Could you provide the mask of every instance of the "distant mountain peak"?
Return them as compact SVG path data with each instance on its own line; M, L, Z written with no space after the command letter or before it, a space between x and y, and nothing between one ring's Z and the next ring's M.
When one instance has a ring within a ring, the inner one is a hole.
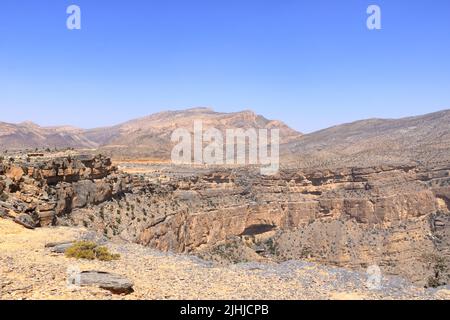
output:
M18 124L21 126L28 127L40 128L38 127L41 127L37 124L29 120L25 120L27 121L24 121Z
M209 107L192 107L185 110L181 110L178 112L209 112L207 113L215 112L215 110L213 108Z

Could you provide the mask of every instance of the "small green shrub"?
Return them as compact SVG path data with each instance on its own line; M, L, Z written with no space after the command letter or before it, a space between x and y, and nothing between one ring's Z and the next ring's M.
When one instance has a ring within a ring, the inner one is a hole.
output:
M262 244L266 249L269 254L277 256L279 252L278 245L274 239L272 238L270 238L267 240ZM258 243L258 245L262 245L261 244Z
M430 276L427 281L427 283L426 287L429 288L437 288L443 285L440 281L436 276Z
M97 259L103 261L109 261L121 259L119 254L114 254L110 253L108 249L105 247L98 247L93 251L95 251Z
M5 193L1 193L0 196L0 200L4 202L8 200L9 196Z
M101 261L109 261L121 259L119 254L111 254L107 248L99 246L96 243L87 241L81 241L75 243L69 248L65 252L66 257L71 258L91 260L97 259Z

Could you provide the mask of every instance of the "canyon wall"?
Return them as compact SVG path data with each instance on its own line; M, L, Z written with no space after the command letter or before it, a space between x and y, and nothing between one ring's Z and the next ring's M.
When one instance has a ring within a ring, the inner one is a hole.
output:
M257 168L214 168L198 170L181 167L155 167L146 174L130 175L122 173L112 166L109 159L99 156L78 156L35 160L4 160L0 168L0 214L28 227L59 225L78 225L93 229L109 237L138 243L167 251L198 253L205 253L219 245L236 242L259 255L277 260L306 259L355 268L376 264L387 272L406 276L414 281L426 284L428 278L435 276L441 283L446 283L449 257L450 203L450 163L430 167L412 166L386 166L329 170L282 170L277 176L260 176ZM437 277L435 270L443 261L444 265ZM253 254L241 259L254 259Z

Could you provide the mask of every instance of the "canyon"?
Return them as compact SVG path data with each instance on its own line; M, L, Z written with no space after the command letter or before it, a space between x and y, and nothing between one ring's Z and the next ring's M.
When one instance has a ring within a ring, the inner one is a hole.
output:
M29 230L61 228L83 228L117 244L134 244L161 251L198 257L220 267L248 263L280 264L299 261L363 272L371 266L378 266L384 275L399 276L420 287L443 287L450 283L450 202L449 111L398 120L370 120L339 126L315 133L303 135L278 122L265 119L250 112L223 114L207 109L192 109L187 111L162 113L128 123L115 130L80 131L72 129L43 129L27 123L27 134L47 140L46 133L77 141L83 145L68 145L69 149L58 151L48 145L31 144L29 150L9 148L0 158L0 218L12 221ZM271 128L281 125L281 167L276 175L263 176L258 165L173 165L165 157L170 146L168 128L189 127L190 121L197 118L224 131L228 126L236 128ZM7 125L0 136L3 141L38 141Z
M107 238L136 243L165 251L194 254L208 260L222 262L306 260L361 270L375 264L390 274L401 275L420 285L426 285L433 279L435 263L449 260L450 222L450 162L431 167L411 166L394 167L346 168L331 170L282 170L275 176L261 176L256 168L214 168L193 170L190 166L173 166L168 164L150 165L146 174L128 174L113 166L109 158L101 156L74 156L58 158L5 162L0 167L2 197L0 203L0 215L13 220L29 228L56 226L81 226L97 232ZM445 286L449 275L444 271L435 281Z

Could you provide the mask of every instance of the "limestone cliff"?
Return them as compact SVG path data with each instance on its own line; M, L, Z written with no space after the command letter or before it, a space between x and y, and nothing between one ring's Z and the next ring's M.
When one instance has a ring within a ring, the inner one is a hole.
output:
M244 248L241 259L271 258L277 260L308 259L324 263L358 268L377 263L385 272L402 275L424 285L434 276L434 283L445 284L448 280L450 237L450 164L446 162L432 166L384 166L365 168L345 168L333 170L283 170L276 176L260 176L257 168L221 168L199 169L184 167L154 165L148 174L131 175L119 172L105 157L76 156L44 159L4 160L0 168L0 214L28 227L55 225L81 225L95 230L111 238L118 238L164 250L196 253L206 257L213 255L217 246L233 243ZM435 275L438 265L442 269Z

